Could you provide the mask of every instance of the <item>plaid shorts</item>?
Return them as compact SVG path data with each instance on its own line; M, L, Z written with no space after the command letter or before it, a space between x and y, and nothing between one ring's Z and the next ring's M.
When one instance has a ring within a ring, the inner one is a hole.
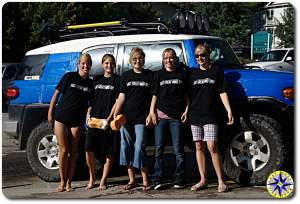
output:
M214 124L207 124L205 125L191 125L191 130L193 138L193 141L202 141L213 140L217 140L218 130L218 125Z

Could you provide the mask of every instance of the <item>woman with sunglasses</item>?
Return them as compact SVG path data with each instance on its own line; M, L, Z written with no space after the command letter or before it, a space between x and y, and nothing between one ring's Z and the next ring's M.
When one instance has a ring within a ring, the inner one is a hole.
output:
M206 141L212 160L212 162L218 178L218 192L225 192L228 190L224 180L221 158L217 145L218 125L219 118L218 118L221 107L220 98L227 112L228 121L227 124L229 125L233 124L233 118L228 96L226 92L227 86L224 76L223 70L215 64L212 64L210 60L210 47L206 44L199 44L195 50L195 55L199 68L192 71L190 79L190 86L189 90L190 94L190 114L189 112L192 135L196 148L196 157L198 168L201 178L199 182L191 187L191 191L196 191L207 187L206 172L205 143Z

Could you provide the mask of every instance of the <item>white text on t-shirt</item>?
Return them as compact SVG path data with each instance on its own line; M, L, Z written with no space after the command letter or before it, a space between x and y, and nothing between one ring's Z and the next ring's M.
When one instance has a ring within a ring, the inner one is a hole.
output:
M214 84L215 82L216 81L210 78L205 78L203 79L199 79L194 81L193 84L193 85L202 84Z
M150 84L146 82L142 81L131 81L126 84L127 87L131 86L135 86L148 87L150 86Z
M168 80L164 80L160 82L160 86L171 84L181 84L184 82L182 80L178 79L170 79Z
M90 92L90 89L87 87L79 85L72 83L71 82L70 87L78 89L85 92Z
M114 90L114 86L110 85L97 84L95 87L95 89L110 90Z

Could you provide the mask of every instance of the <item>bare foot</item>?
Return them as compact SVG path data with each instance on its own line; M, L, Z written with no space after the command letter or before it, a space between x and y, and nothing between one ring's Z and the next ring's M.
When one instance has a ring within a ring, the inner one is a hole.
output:
M66 187L66 191L69 192L74 191L74 190L71 185L71 183L67 183Z
M100 185L98 189L99 191L103 191L107 189L107 186L105 185Z
M106 182L105 180L101 180L100 183L98 190L101 191L106 190L107 189Z
M70 186L67 186L66 189L67 192L71 192L75 190Z
M218 192L221 193L227 192L229 190L227 186L223 183L224 184L219 184L218 187Z
M57 188L57 192L62 192L66 190L65 188L65 184L64 183L60 183L59 187Z
M89 181L89 182L85 189L88 190L94 188L94 181Z

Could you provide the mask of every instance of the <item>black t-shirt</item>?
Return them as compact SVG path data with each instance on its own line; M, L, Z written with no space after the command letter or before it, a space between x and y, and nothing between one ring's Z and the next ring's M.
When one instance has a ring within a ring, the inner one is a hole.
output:
M120 93L124 93L126 96L124 108L124 114L128 122L131 122L135 124L142 123L144 124L147 116L149 112L151 101L151 97L152 75L152 71L143 69L141 73L134 73L133 69L128 71L124 72L121 78L120 89Z
M91 102L92 109L91 110L91 114L90 112L91 117L102 118L104 119L108 117L115 102L118 95L119 89L119 76L115 74L108 78L103 75L99 75L94 77L93 79L94 89L94 96Z
M227 84L224 78L224 73L222 69L218 66L212 65L210 69L204 70L196 69L192 71L190 79L190 89L189 87L190 95L190 123L194 125L214 124L218 124L218 114L220 110L221 106L220 93L225 92L227 88Z
M187 74L183 69L179 68L171 72L167 71L164 69L157 71L154 75L153 89L152 90L153 95L157 96L157 108L166 114L170 117L174 119L180 120L180 118L185 109L185 96L188 92Z
M54 119L63 123L70 123L74 124L83 125L85 121L88 104L89 100L92 98L93 92L93 84L92 80L87 77L85 79L80 76L78 72L67 72L62 78L56 87L57 90L62 94L55 111L54 115Z

